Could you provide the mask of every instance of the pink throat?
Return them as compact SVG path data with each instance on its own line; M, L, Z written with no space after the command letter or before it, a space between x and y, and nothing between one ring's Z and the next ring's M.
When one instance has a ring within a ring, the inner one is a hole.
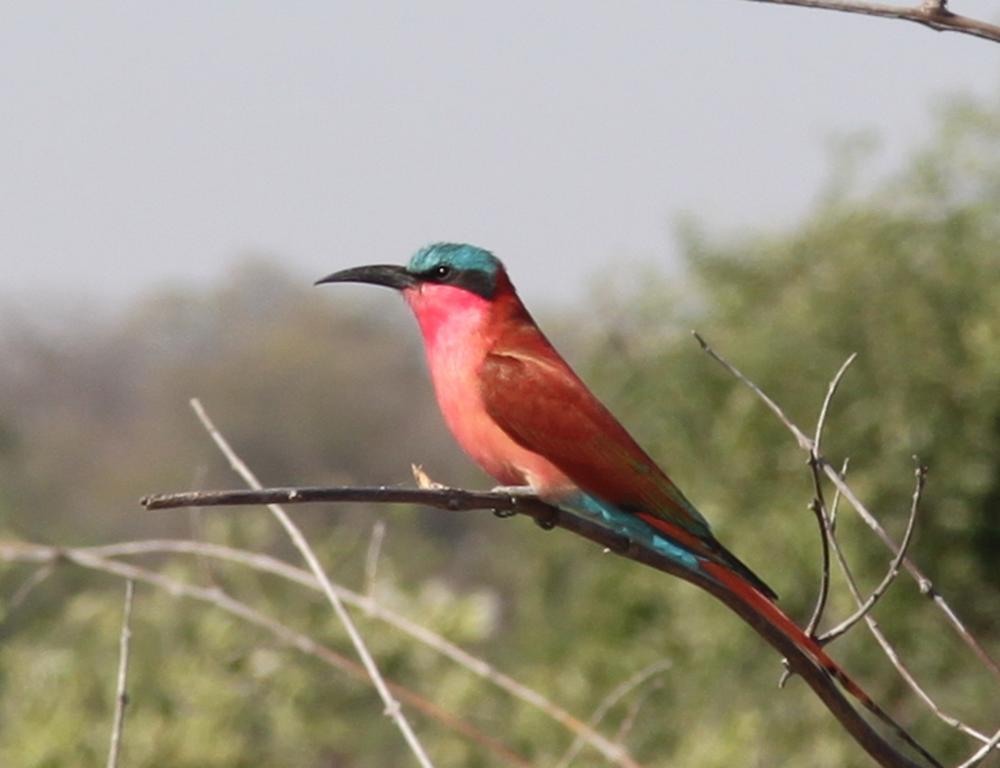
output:
M427 351L432 362L442 348L457 345L476 347L475 340L483 341L482 335L489 317L491 305L490 301L470 291L452 286L429 284L425 283L416 288L406 290L403 295L415 315L424 338Z

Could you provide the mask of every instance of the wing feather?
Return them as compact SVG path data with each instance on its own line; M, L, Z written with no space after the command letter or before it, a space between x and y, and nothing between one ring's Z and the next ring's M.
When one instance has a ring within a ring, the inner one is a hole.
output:
M545 457L584 491L636 512L642 512L678 526L700 538L713 540L707 521L560 357L505 350L488 353L482 367L480 379L484 405L491 418L520 445Z
M706 520L543 338L534 340L538 351L506 350L494 350L484 359L480 379L481 393L487 413L515 442L550 461L583 491L636 515L692 551L736 571L766 596L774 600L778 595L749 568L714 537Z

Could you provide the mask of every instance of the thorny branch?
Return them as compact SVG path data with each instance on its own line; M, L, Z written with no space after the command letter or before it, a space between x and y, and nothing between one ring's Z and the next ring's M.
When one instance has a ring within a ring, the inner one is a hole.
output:
M947 9L947 0L926 0L916 5L906 7L884 3L872 2L862 2L858 0L751 0L752 2L803 7L813 9L834 11L907 21L920 24L936 31L950 31L970 35L995 42L1000 42L1000 26L977 19L952 12Z

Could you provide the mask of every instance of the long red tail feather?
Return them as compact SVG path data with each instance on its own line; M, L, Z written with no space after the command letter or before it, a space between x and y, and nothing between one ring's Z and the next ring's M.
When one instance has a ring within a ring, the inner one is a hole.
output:
M829 656L815 639L809 636L796 624L771 600L738 574L718 563L707 561L702 564L705 572L748 605L808 655L816 665L825 671L833 678L867 710L892 729L899 737L916 750L934 766L940 766L939 762L917 742L884 710Z

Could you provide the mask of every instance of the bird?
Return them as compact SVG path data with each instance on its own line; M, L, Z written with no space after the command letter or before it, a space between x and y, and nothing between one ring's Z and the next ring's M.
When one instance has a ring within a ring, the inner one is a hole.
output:
M420 329L435 394L446 424L463 450L505 489L527 489L551 505L590 520L723 587L784 635L869 710L898 731L902 729L827 655L821 646L778 607L776 593L715 537L707 520L567 363L543 333L522 302L501 261L489 250L465 243L438 242L419 249L405 265L378 264L348 268L323 277L315 284L368 283L398 290L414 314ZM902 732L903 737L928 757L925 751Z

